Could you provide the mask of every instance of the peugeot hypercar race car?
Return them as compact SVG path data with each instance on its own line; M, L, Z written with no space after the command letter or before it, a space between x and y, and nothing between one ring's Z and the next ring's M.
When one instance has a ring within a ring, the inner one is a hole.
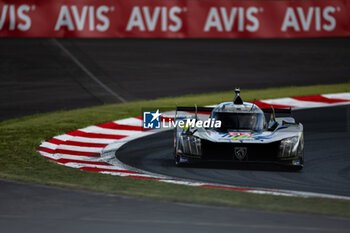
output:
M288 166L297 170L303 168L304 154L303 124L297 122L291 116L291 109L262 109L253 103L244 102L240 96L240 89L235 89L236 95L233 102L225 102L220 104L215 107L177 107L175 118L175 122L182 120L183 124L178 124L174 130L174 156L175 164L178 166L196 161L227 161L247 163L254 162L276 163ZM200 127L196 124L186 124L186 121L191 123L201 120L198 118L205 116L210 123ZM187 113L191 112L195 114L185 115L178 114L180 111Z

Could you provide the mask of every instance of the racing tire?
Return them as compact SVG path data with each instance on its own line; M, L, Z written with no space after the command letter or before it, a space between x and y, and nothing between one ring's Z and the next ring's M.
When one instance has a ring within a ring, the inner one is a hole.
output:
M173 152L174 158L174 163L176 167L181 167L181 159L180 155L177 154L176 141L176 137L175 139L174 148Z
M181 161L181 156L179 155L174 151L174 158L175 166L178 167L182 167L183 165L183 163Z

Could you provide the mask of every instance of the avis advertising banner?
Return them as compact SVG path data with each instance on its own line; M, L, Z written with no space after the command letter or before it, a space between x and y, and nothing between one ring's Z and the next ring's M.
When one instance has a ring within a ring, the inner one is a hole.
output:
M108 37L149 38L283 38L350 36L350 0L327 0L263 1L197 0L64 0L0 0L0 37L85 37L104 38Z

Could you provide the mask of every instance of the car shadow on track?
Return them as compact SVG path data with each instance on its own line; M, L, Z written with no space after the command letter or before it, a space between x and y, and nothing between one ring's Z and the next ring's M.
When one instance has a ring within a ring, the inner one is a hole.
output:
M202 161L192 161L191 163L187 164L183 164L182 163L181 168L192 168L215 169L236 170L240 170L261 171L265 171L286 172L302 172L302 169L279 164L267 163L255 163L237 162L223 161L225 162L217 161L212 162ZM169 159L167 159L166 164L167 166L172 167L176 167L176 166L173 160Z

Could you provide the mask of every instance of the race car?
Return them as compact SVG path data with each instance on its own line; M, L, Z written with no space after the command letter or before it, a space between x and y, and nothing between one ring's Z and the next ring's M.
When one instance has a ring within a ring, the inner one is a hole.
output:
M183 124L177 124L174 130L174 155L175 165L179 166L197 161L229 161L241 163L278 163L298 170L303 168L304 158L304 148L303 125L291 117L292 109L274 109L273 107L266 109L259 108L256 104L243 101L240 95L240 89L235 89L235 96L233 102L225 102L213 107L176 107L175 123L181 121ZM203 120L204 115L210 123L204 124L190 124ZM179 114L180 111L187 114Z

